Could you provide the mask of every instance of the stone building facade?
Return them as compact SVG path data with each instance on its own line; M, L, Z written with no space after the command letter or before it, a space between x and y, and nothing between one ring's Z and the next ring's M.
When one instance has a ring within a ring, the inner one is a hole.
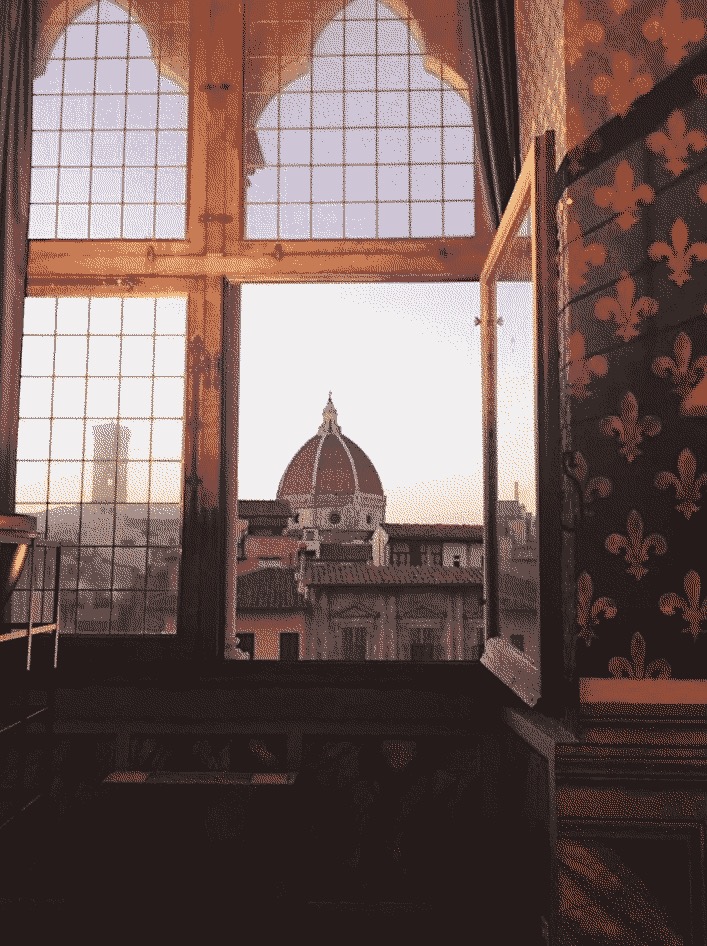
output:
M369 660L471 660L479 657L482 638L482 575L478 569L460 568L395 566L367 566L356 563L316 563L307 564L301 573L299 588L306 603L305 656L311 659Z

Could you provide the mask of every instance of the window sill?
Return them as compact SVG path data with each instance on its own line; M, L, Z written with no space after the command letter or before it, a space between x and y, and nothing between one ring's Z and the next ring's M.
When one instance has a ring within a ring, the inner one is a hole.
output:
M238 661L196 655L176 636L105 636L74 635L60 638L58 675L61 680L90 676L92 681L116 679L146 680L174 678L238 682L239 686L251 687L271 682L278 685L404 686L420 682L448 684L453 690L461 680L466 685L481 672L479 661L436 661L424 662L371 660L367 661L319 660L283 661L275 660Z

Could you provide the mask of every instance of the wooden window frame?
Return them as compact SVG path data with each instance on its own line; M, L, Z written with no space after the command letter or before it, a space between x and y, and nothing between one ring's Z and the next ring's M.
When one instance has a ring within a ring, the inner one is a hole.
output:
M182 559L177 634L152 637L160 653L217 658L223 655L225 629L235 615L236 547L225 538L232 533L237 515L237 440L225 435L234 429L225 392L235 392L237 409L240 338L240 302L236 288L243 283L384 282L478 282L493 239L478 172L475 176L475 235L470 237L264 241L244 239L243 71L246 66L243 43L231 39L245 36L244 0L210 4L197 0L134 0L141 24L149 31L160 8L182 8L189 37L187 232L185 240L32 240L29 245L27 296L142 296L187 295L188 305ZM144 653L146 635L81 635L81 641L118 644ZM17 438L17 417L0 422L0 443L14 468ZM8 376L1 378L4 390L19 391L21 326ZM40 49L47 44L53 18L64 0L48 0L39 29ZM517 258L518 273L529 271L529 238ZM68 0L79 11L90 4Z
M562 553L559 376L557 234L553 181L555 166L554 132L547 132L533 140L493 242L481 278L482 357L484 456L484 580L486 639L481 662L531 707L542 699L542 709L551 715L567 704L568 693L564 693L565 659L560 603L563 599L559 564ZM509 251L529 210L531 221L531 268L525 279L533 284L533 331L535 342L535 482L539 572L537 617L539 652L537 663L499 636L499 552L496 337L498 281L510 279L507 263Z

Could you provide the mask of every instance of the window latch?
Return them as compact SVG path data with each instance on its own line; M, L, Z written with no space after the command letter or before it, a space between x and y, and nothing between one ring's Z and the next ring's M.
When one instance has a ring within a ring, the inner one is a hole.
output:
M233 222L233 217L232 215L207 212L198 217L200 223L213 223L228 224Z

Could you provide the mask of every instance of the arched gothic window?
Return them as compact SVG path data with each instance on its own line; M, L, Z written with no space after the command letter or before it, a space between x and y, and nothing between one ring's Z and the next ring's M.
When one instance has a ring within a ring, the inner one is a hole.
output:
M247 237L264 239L293 238L364 238L456 236L474 234L474 202L473 132L468 93L462 94L450 84L451 72L442 65L433 71L412 28L414 21L402 19L380 0L352 0L320 32L310 23L311 41L306 72L281 87L281 91L267 103L256 122L258 156L247 183ZM259 70L276 68L264 57L245 78L253 99L258 95ZM276 74L281 78L296 69L286 44L281 42Z
M162 73L159 57L155 57L148 34L133 15L115 3L100 0L67 22L49 55L45 70L34 80L30 239L183 239L185 232L188 97L177 83Z

